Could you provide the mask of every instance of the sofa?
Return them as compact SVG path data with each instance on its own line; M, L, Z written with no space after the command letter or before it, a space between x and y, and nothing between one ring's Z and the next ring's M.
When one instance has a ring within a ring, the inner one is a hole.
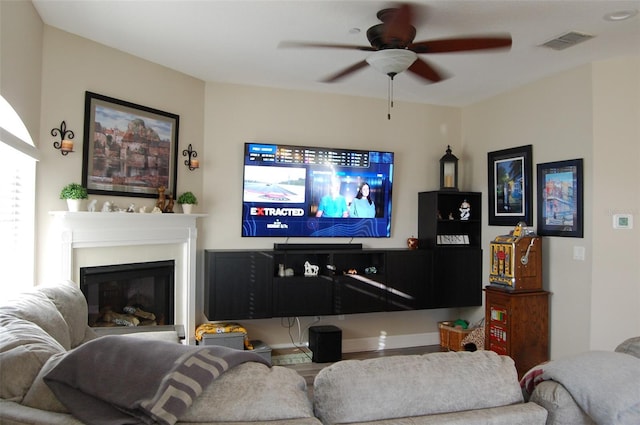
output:
M314 412L324 425L347 424L404 425L463 425L483 424L527 425L546 424L547 410L531 402L524 402L513 359L488 351L470 352L440 352L421 355L409 355L382 357L364 360L343 360L324 368L316 375L313 386L314 402Z
M303 377L290 368L266 365L263 358L246 350L234 350L225 347L187 346L180 343L176 332L138 332L125 335L98 336L87 324L88 311L84 295L72 281L52 286L39 287L0 305L0 424L54 424L77 425L96 422L82 419L84 401L91 402L90 414L100 416L107 407L87 398L84 389L88 382L116 381L119 390L111 392L120 398L128 391L141 387L141 383L155 382L145 387L152 392L178 374L173 368L165 375L154 373L155 369L181 365L183 349L189 359L193 351L203 355L202 364L210 357L230 359L239 352L248 357L234 367L230 360L225 368L211 372L212 381L200 386L202 390L175 420L156 421L162 423L224 425L326 425L343 423L389 425L420 424L478 424L543 425L548 412L536 404L523 401L514 364L510 358L486 351L433 353L424 355L391 356L365 360L344 360L323 368L316 377L311 398ZM116 419L100 423L126 423ZM131 358L147 360L133 364ZM127 410L117 403L118 410Z
M104 357L112 346L128 350L133 347L155 359L168 357L171 351L180 354L180 350L204 350L203 347L185 346L178 343L178 335L172 332L149 332L99 337L87 324L87 305L83 294L73 282L65 282L52 286L39 287L0 305L0 423L4 425L19 424L54 424L77 425L84 423L69 413L67 405L61 403L50 387L53 377L64 367L77 367L75 379L97 377L101 380L126 370L126 359L105 361ZM276 425L320 425L314 415L304 379L293 370L278 366L270 367L259 361L245 361L217 376L203 391L177 420L177 424ZM147 374L142 366L134 366L141 368L122 381L133 389ZM90 363L80 368L91 351L101 350L96 357L99 366L92 369ZM114 364L118 367L106 368L105 364ZM221 347L220 350L239 351Z
M590 351L558 359L536 366L526 373L520 382L526 399L542 406L548 411L547 425L593 425L600 424L633 425L640 424L640 337L633 337L626 340L617 346L614 351Z

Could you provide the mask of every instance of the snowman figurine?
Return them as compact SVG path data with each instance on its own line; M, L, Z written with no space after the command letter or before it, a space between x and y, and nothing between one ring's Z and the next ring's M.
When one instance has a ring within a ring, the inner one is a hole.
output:
M465 199L460 206L459 210L460 212L460 219L463 220L469 220L470 216L470 211L471 207L467 200Z

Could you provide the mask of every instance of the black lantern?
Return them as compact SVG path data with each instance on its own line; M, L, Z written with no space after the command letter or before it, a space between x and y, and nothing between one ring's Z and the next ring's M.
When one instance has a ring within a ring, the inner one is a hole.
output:
M458 191L458 158L454 155L452 153L450 146L448 145L445 155L440 160L440 190L451 190Z

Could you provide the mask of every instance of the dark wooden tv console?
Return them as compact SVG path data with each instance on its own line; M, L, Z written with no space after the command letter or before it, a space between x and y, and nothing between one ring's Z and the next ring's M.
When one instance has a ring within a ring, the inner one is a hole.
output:
M482 302L481 277L466 273L464 267L455 268L456 284L439 280L441 266L434 263L439 257L437 250L429 249L410 250L404 249L322 249L310 250L205 250L205 313L209 320L231 320L303 316L328 315L472 306L480 306ZM318 266L318 276L305 276L305 261ZM293 276L281 276L280 266L293 272Z

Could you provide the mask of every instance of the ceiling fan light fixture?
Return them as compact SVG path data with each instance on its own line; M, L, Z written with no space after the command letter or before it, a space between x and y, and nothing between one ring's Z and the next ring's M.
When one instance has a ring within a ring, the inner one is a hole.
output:
M383 74L393 76L406 70L414 63L417 58L417 54L411 50L403 49L385 49L374 52L366 58L366 62L375 69L383 73Z
M638 14L638 10L634 9L629 9L631 10L624 10L608 13L604 16L604 19L608 21L613 21L613 22L626 20L631 18L637 15Z

